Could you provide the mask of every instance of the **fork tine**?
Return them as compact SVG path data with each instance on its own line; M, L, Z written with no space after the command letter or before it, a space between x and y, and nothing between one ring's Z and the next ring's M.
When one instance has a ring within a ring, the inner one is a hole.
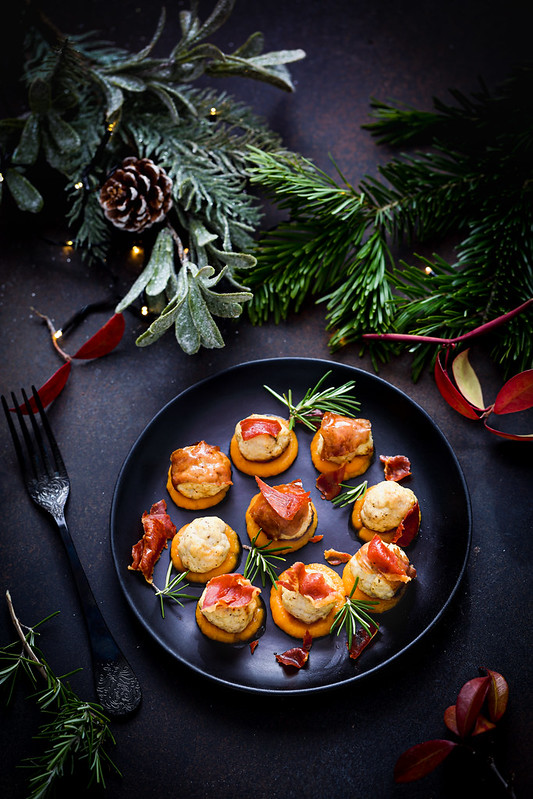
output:
M14 423L13 422L12 415L4 395L2 395L1 400L3 408L11 435L21 471L25 480L29 477L27 464ZM12 392L12 397L15 407L18 408L18 404Z
M32 385L32 393L35 404L38 410L42 425L48 439L55 463L55 469L61 476L68 477L67 472L60 450L50 425L39 395L34 385Z
M22 387L21 392L23 397L27 415L29 418L33 432L34 441L37 445L38 453L34 444L30 445L29 450L31 459L37 476L42 475L44 471L48 476L52 476L55 470L52 466L48 453L44 444L42 433L37 423L34 410L25 391ZM26 443L28 444L28 440L25 436Z

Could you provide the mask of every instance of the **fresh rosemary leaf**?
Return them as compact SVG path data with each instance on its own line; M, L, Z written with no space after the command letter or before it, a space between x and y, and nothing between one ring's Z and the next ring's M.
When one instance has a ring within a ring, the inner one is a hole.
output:
M347 490L342 492L332 499L331 502L335 507L344 507L356 501L359 497L363 495L367 487L367 481L364 482L356 486L351 486L342 483L340 484L342 488L346 488Z
M182 572L171 578L172 567L173 565L170 560L166 575L164 588L160 589L154 585L155 595L159 597L162 617L165 618L164 605L164 598L166 597L172 600L181 606L183 606L182 600L187 599L198 599L195 595L184 593L189 586L189 583L183 582L189 572Z
M257 545L257 539L261 531L260 529L252 540L250 548L245 546L248 550L243 576L253 582L259 574L263 587L265 586L267 577L275 586L278 576L275 565L272 561L279 561L283 562L287 559L280 553L287 553L290 549L282 546L273 548L269 548L269 544L261 545Z
M330 632L336 632L338 636L343 629L346 631L348 644L348 648L350 648L357 629L357 624L361 625L370 636L372 633L372 628L379 629L379 626L369 614L373 607L378 603L372 600L358 600L353 599L353 594L358 583L358 578L356 578L354 585L342 608L336 614L330 628Z
M322 388L323 383L331 373L329 369L319 380L313 388L307 390L303 398L297 404L293 403L291 390L281 395L265 384L264 388L268 391L287 407L289 411L289 424L292 429L296 420L302 423L312 430L316 430L317 426L316 421L323 413L327 411L347 416L353 416L359 409L359 403L351 394L356 382L351 380L337 387Z

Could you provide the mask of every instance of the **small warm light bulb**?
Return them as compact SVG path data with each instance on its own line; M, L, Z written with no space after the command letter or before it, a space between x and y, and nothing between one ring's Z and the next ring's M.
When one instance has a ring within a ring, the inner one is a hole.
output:
M74 188L78 190L82 188L83 188L83 182L81 181L79 181L74 184Z
M55 331L53 335L53 338L56 340L60 339L63 335L63 331L60 329L56 331Z
M143 316L147 316L149 312L148 306L144 305L141 308L141 313Z
M70 239L65 242L65 246L70 247L74 246L73 245L73 240L70 240Z
M117 124L117 123L116 119L115 121L108 123L107 127L107 131L112 132L114 132L113 131Z
M132 255L136 256L141 254L142 252L142 248L137 245L133 245L135 246L132 246L131 251Z
M183 251L184 253L184 255L188 255L189 251L189 250L186 246Z
M428 275L434 276L436 274L430 266L428 266L430 265L426 266L424 272Z
M211 116L215 116L217 115L217 111L216 107L211 107L209 112Z
M0 171L0 183L4 181L4 177L2 173Z

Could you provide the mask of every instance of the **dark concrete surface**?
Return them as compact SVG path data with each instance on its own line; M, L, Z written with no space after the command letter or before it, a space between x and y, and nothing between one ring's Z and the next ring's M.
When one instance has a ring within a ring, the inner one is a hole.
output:
M117 583L109 542L109 512L118 472L134 441L157 411L176 395L199 380L240 362L283 355L331 359L372 371L372 364L352 347L330 355L322 307L307 307L284 323L254 328L245 320L225 325L226 348L185 356L168 334L153 347L138 350L134 342L143 324L126 313L126 334L117 349L105 359L75 365L67 387L50 410L50 417L73 482L67 518L101 610L139 676L145 694L141 710L130 720L112 723L117 745L112 751L123 777L110 775L106 794L114 799L151 795L158 799L253 796L259 799L389 799L438 799L504 796L493 778L479 771L474 763L452 758L426 779L408 786L394 786L393 765L403 749L429 738L447 737L441 716L463 683L485 666L501 672L511 685L508 711L495 738L495 755L504 773L515 773L517 797L530 797L533 786L531 759L531 582L528 562L531 527L531 445L502 441L451 410L440 397L429 373L413 384L408 354L381 368L379 375L405 392L429 413L453 447L465 476L473 507L473 542L466 573L455 599L435 629L407 655L370 679L335 692L304 697L267 698L226 689L189 671L162 651L133 618ZM445 3L331 0L327 2L238 0L233 17L217 37L225 47L242 41L256 29L265 32L267 49L303 47L308 58L291 69L298 90L290 97L264 85L231 81L229 89L265 116L287 144L329 170L331 153L353 184L387 157L360 127L367 119L370 97L391 98L430 109L432 96L445 98L449 87L475 92L479 75L491 86L505 78L513 64L531 56L531 18L524 3L449 2ZM110 277L50 242L65 240L66 224L52 212L39 219L2 216L0 268L1 394L33 383L41 385L60 363L33 308L49 315L58 326L83 304L102 299L110 290ZM0 419L0 467L2 522L0 538L0 644L14 638L3 596L9 588L19 617L29 625L58 610L61 614L44 627L41 645L58 674L82 667L71 683L81 695L92 698L90 663L83 625L64 553L48 519L33 508L23 490L6 426ZM140 49L155 28L160 7L149 2L48 2L41 6L65 31L102 30L109 39ZM1 709L0 794L7 799L25 797L26 774L16 766L39 747L32 739L40 717L18 691L10 707ZM16 110L18 92L11 65L17 61L16 42L2 52L2 115ZM503 378L480 349L477 354L487 397L494 396ZM106 318L106 313L86 321L68 341L71 352ZM62 787L59 797L99 795L74 781ZM166 41L172 41L178 29L174 4L169 2ZM120 263L112 265L126 284L127 276Z

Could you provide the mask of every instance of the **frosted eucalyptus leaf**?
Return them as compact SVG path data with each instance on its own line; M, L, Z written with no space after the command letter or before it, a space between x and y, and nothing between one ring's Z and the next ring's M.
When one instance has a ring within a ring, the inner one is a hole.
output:
M224 342L217 326L209 310L202 292L198 284L194 281L190 281L189 288L189 305L192 321L200 336L202 345L208 348L220 348L224 346Z
M121 108L124 102L124 95L122 90L117 86L113 85L107 76L105 76L100 70L94 69L92 73L104 92L106 100L106 116L109 118Z
M50 111L47 117L48 123L48 129L57 146L60 151L68 153L78 149L81 145L81 141L79 136L75 129L68 123L56 112Z
M21 136L12 158L13 163L31 165L35 163L38 155L40 143L40 128L39 117L35 114L31 114L26 121L22 130Z
M175 321L182 305L186 302L185 298L180 298L174 297L162 312L140 336L136 340L136 345L140 347L150 345L159 339L170 327Z
M108 78L110 83L121 89L128 91L140 93L146 90L146 85L145 81L138 77L132 76L125 76L118 74L114 74Z
M208 19L200 26L196 38L205 38L218 30L227 20L230 16L235 4L235 0L219 0Z
M204 247L208 244L217 239L218 235L209 231L197 218L191 217L189 221L189 232L198 247Z
M146 286L146 294L154 296L160 294L165 290L174 267L174 245L171 233L167 229L163 229L158 235L152 251L148 266L151 270L149 281Z
M200 349L201 343L201 339L199 333L194 324L188 302L184 302L180 307L175 322L175 334L179 345L186 354L195 354Z
M233 53L233 55L243 58L250 58L260 54L264 45L264 37L262 33L257 31L252 34L245 43L238 48Z
M220 261L232 268L241 269L251 269L257 264L257 260L252 254L218 250L211 245L208 248L209 252L213 253Z
M43 206L43 200L42 196L29 180L17 170L13 168L7 168L5 175L5 180L15 202L20 210L35 213L39 212Z

